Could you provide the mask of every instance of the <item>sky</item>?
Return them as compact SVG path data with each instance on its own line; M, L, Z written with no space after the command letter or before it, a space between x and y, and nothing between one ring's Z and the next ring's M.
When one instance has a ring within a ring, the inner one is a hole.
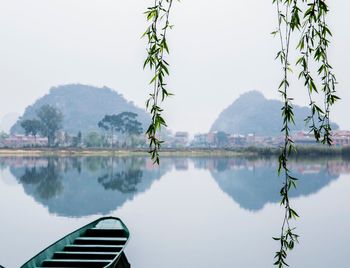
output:
M100 87L109 86L140 107L144 107L150 88L148 84L150 73L142 69L145 54L146 40L139 39L147 26L143 13L148 5L152 5L153 1L130 0L126 1L104 0L0 0L0 34L1 38L0 61L0 118L9 113L23 113L26 106L34 103L36 99L48 93L51 87L72 83L81 83ZM278 49L278 40L273 38L270 33L276 28L276 10L269 0L234 1L226 0L183 0L175 3L170 20L176 26L168 34L169 43L171 54L168 59L171 75L168 81L169 87L175 95L164 102L165 115L170 129L176 131L187 131L191 133L206 132L222 110L228 106L243 93L252 90L260 90L267 98L280 99L277 88L282 75L280 66L274 58ZM350 53L346 53L350 39L350 35L348 19L349 1L330 1L331 14L329 23L334 35L330 52L330 59L337 75L339 96L343 99L333 108L332 118L343 129L350 129L349 115L350 87L349 71ZM290 93L295 99L296 104L307 105L307 95L300 82L293 78Z

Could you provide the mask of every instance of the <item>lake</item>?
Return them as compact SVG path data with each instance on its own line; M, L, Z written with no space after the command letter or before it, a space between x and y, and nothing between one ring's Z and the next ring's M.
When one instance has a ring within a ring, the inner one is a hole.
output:
M110 215L120 217L127 225L131 233L131 239L126 249L126 254L132 268L257 268L272 267L274 253L278 248L278 243L271 236L278 236L284 211L279 204L279 191L282 181L277 175L277 163L275 159L255 159L218 157L180 158L170 157L162 158L160 167L155 167L149 159L144 157L95 157L0 157L0 264L7 268L17 268L27 260L59 238L101 216ZM290 255L289 262L291 267L306 268L347 267L350 248L350 162L339 159L321 159L297 160L289 163L294 175L299 178L297 191L293 189L291 202L302 218L294 224L300 237L300 243Z

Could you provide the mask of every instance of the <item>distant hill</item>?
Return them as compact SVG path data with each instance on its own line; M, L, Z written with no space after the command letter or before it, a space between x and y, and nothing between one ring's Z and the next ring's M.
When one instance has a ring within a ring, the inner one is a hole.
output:
M243 134L254 133L261 136L272 136L279 135L280 133L282 122L281 112L282 102L277 100L269 100L265 98L263 94L257 91L251 91L243 94L228 107L222 111L211 127L211 131L223 131L229 133L238 133ZM290 128L293 130L308 130L304 120L310 113L309 108L295 105L294 107L295 121L296 125ZM333 129L337 129L338 125L332 123Z
M61 110L64 116L63 125L63 130L71 134L76 134L80 131L86 133L99 130L97 124L106 114L117 114L126 111L133 112L138 114L138 119L143 125L144 130L150 121L150 117L144 109L139 108L132 103L126 100L122 95L107 87L99 88L91 86L79 84L70 84L51 88L49 93L36 101L33 105L27 107L22 117L16 122L11 129L11 133L23 133L23 130L20 125L20 120L29 119L36 117L36 113L40 108L42 106L46 104L52 105Z

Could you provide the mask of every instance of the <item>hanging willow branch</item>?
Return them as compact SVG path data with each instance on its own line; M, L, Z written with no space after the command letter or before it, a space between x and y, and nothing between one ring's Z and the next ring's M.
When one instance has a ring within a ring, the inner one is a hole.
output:
M289 1L275 0L278 14L278 30L273 34L278 34L279 36L281 48L277 55L281 62L283 71L283 78L279 86L279 91L282 97L284 104L282 108L283 126L281 131L284 132L284 143L279 158L279 163L278 174L284 176L284 181L280 193L282 198L281 203L285 209L283 221L280 236L273 238L280 242L280 247L275 256L276 260L274 264L280 267L286 266L287 251L294 248L295 242L298 242L298 235L294 233L295 229L290 226L290 220L293 218L299 217L296 211L291 206L289 198L289 191L292 187L296 187L296 178L292 177L288 165L288 159L292 151L295 151L295 147L290 134L290 127L294 122L294 116L292 100L287 93L290 85L289 80L289 73L291 72L291 68L289 60L290 44L291 36L292 32L299 28L300 24L300 18L299 16L300 10L297 5L297 1Z
M326 1L320 0L272 0L277 7L278 21L278 30L272 33L279 36L281 49L277 54L277 58L281 61L283 72L283 78L279 86L279 92L281 93L284 104L282 108L283 127L281 131L284 133L284 141L279 158L279 163L278 174L284 176L284 181L280 191L281 197L281 204L285 209L280 236L273 239L279 241L280 248L275 255L275 261L274 265L281 267L288 266L287 261L286 263L288 251L292 250L299 237L295 232L295 228L290 226L290 221L299 217L297 213L291 206L289 196L289 192L292 188L296 188L296 183L297 179L292 176L288 166L288 162L291 152L296 151L290 132L290 127L294 122L294 117L292 99L289 95L288 90L290 86L289 79L289 75L292 71L289 59L289 54L291 43L291 37L294 32L301 33L297 48L300 52L300 56L296 61L296 65L302 67L298 78L304 80L304 85L308 92L309 98L310 115L305 120L314 136L316 140L328 145L332 144L330 120L330 107L340 98L335 93L336 79L328 60L328 55L327 50L330 42L329 38L332 34L326 22L326 16L329 11ZM314 93L318 94L321 90L324 96L323 107L315 102L313 98ZM315 64L318 68L316 74L316 82L311 70L310 64Z
M149 144L150 149L149 152L154 163L159 164L159 150L163 141L160 140L157 135L163 125L165 128L167 125L162 115L163 110L160 105L160 102L164 101L165 98L172 95L166 87L165 77L169 75L169 64L164 58L165 54L169 54L169 50L166 37L167 30L172 27L169 21L169 17L173 1L171 0L155 0L154 6L148 8L145 13L147 20L150 24L142 37L147 37L148 42L147 57L144 63L144 68L149 67L153 72L153 76L150 83L153 87L146 104L147 109L149 109L152 117L152 120L146 132L150 143Z
M308 90L310 102L311 114L306 120L307 124L311 122L310 127L310 131L314 133L316 140L329 145L332 144L330 120L330 108L339 98L335 93L336 79L328 60L328 55L327 51L329 44L329 39L332 35L330 30L326 23L326 16L329 11L327 4L323 1L314 0L308 4L308 8L304 15L304 20L302 26L303 31L297 48L301 51L301 56L297 61L297 65L301 66L302 70L299 74L299 78L303 78L305 86ZM309 62L311 58L318 66L317 75L320 80L321 85L321 90L324 95L324 108L316 104L312 97L313 93L319 93L319 89L316 85L309 68Z

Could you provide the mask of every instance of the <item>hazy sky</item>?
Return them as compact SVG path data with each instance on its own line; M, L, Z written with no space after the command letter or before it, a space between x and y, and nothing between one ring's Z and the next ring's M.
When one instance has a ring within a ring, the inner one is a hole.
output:
M143 107L147 96L149 74L142 70L142 65L145 54L145 41L139 40L147 25L142 13L153 1L130 0L126 1L106 0L0 0L0 33L1 37L0 62L0 118L10 112L23 113L25 107L48 92L50 87L70 83L80 83L98 86L106 85L120 92L128 99ZM171 130L186 130L192 133L208 131L211 124L222 110L230 104L242 93L254 89L260 90L269 98L280 98L276 89L281 77L280 66L273 60L278 47L278 40L271 37L270 32L274 30L276 23L275 8L269 0L234 1L230 0L182 0L181 4L176 1L172 18L175 28L169 34L171 54L171 76L169 84L175 95L165 103L167 119ZM348 65L350 61L350 53L346 53L350 43L349 17L350 1L330 1L332 13L330 24L334 34L331 57L339 82L338 90L342 100L334 109L333 118L343 129L350 129L349 109L350 93L350 71ZM297 104L307 104L305 92L300 83L295 81L291 90Z

